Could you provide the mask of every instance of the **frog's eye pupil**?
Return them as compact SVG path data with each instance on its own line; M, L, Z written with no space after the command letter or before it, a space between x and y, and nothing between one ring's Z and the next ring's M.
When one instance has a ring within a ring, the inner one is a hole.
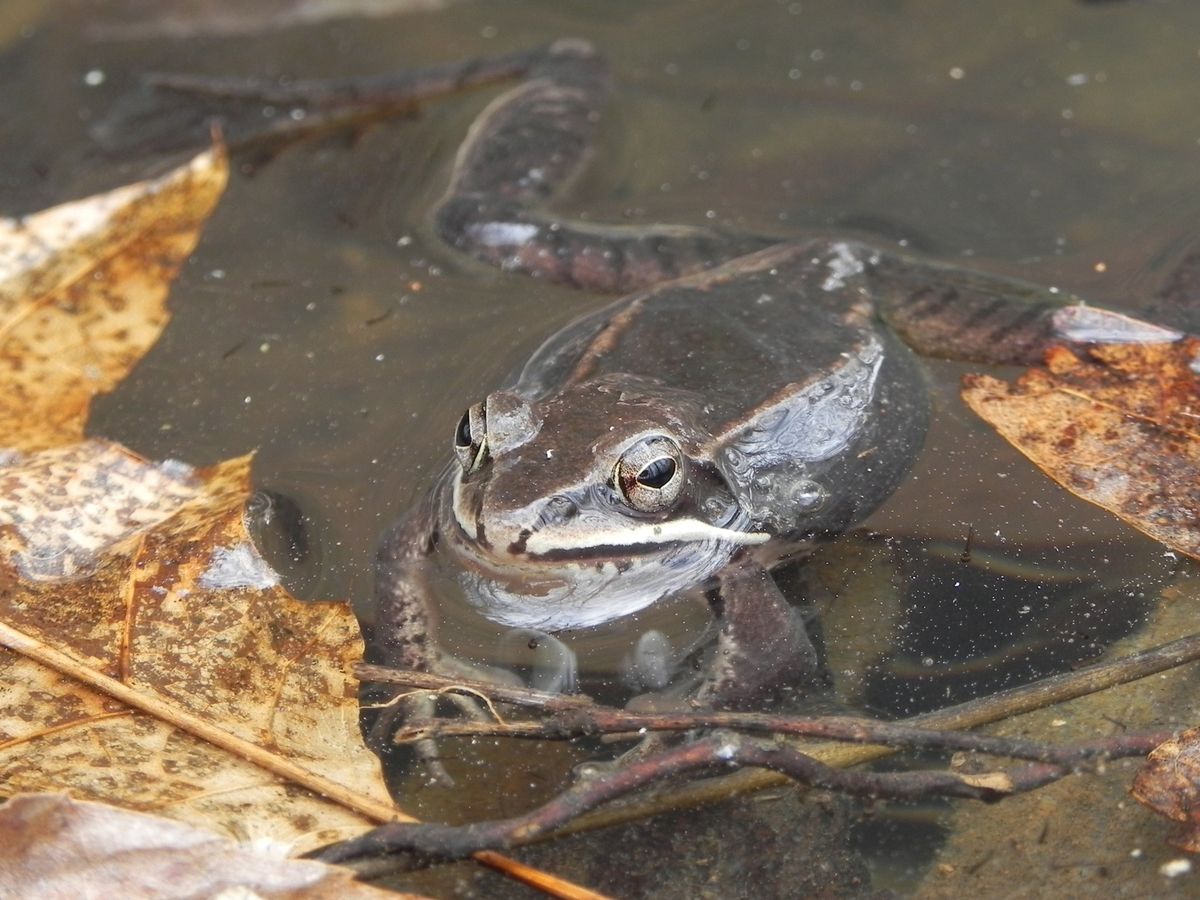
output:
M625 450L615 464L611 483L616 489L621 499L631 508L641 513L662 513L672 508L680 497L684 479L684 459L678 443L668 435L655 435L638 441Z
M660 457L647 464L637 475L637 482L644 487L655 489L661 489L669 483L678 468L675 460L668 457Z
M458 424L455 434L455 446L458 448L469 448L472 442L471 437L470 410L465 411Z
M479 469L488 458L486 418L486 411L483 403L477 403L469 408L464 414L456 427L454 435L454 450L464 474L469 474Z

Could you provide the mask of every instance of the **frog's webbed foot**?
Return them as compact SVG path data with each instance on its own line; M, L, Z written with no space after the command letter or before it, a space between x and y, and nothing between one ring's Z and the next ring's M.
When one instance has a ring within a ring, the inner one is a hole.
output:
M389 687L390 696L364 696L363 709L375 712L365 731L365 740L371 749L382 758L393 751L399 733L419 735L426 731L436 732L438 724L451 716L482 722L495 720L496 714L485 699L455 690L437 691ZM431 668L443 677L515 685L521 684L516 676L506 671L476 665L445 655L438 655ZM453 786L454 780L445 768L437 740L434 736L419 736L403 741L432 782L444 786Z

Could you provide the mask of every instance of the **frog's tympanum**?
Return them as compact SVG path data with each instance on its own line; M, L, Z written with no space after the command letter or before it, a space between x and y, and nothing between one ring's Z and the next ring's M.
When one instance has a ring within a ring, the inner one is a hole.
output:
M1087 306L1054 291L948 267L845 240L812 239L789 243L698 228L635 229L556 221L537 210L582 164L609 84L604 67L589 46L573 40L554 44L522 84L493 102L469 134L436 220L443 238L466 252L503 267L588 288L633 293L550 336L512 383L485 396L447 427L454 455L427 500L387 534L380 549L373 655L390 664L455 672L459 662L438 649L427 600L427 567L434 548L455 558L467 600L497 625L556 634L612 622L687 591L709 598L721 622L711 665L689 691L691 701L721 707L747 706L774 683L811 679L817 661L802 621L771 578L771 567L861 520L895 489L921 446L927 422L927 395L914 353L995 363L1035 362L1049 343L1171 338L1166 331Z

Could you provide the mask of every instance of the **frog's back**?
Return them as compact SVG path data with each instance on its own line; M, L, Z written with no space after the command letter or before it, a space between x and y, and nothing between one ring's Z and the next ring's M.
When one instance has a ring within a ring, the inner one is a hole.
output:
M594 380L688 396L693 422L711 437L704 454L719 468L756 522L781 534L798 529L797 510L810 501L818 508L803 516L805 530L837 530L857 521L895 489L923 440L927 417L925 384L910 351L887 333L858 279L855 258L838 244L816 241L772 248L707 272L641 292L575 322L550 339L526 365L516 389L529 398L551 395L568 385Z
M870 303L853 285L831 272L821 252L829 244L815 242L774 248L692 277L665 284L622 300L568 326L545 343L524 368L517 387L525 396L545 396L568 384L596 377L626 375L704 397L708 431L718 433L784 390L817 382L870 342L883 340Z

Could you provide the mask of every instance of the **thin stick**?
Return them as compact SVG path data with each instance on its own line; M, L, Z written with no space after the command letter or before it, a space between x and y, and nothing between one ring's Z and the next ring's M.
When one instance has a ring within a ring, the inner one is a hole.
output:
M902 723L927 728L965 730L1030 712L1163 672L1200 658L1200 634L1195 634L1107 663L1098 664L991 695L905 719ZM554 837L622 824L664 812L710 804L738 795L754 792L789 783L784 776L764 770L745 770L731 775L693 783L589 813L555 831ZM898 752L888 747L872 745L821 744L805 748L810 756L831 766L846 767L883 758Z
M5 624L0 621L0 644L33 660L83 683L108 696L246 760L259 767L375 821L418 821L388 804L349 790L332 780L224 730L208 721L152 695L137 690L82 663L71 656Z
M1052 748L1058 759L1054 764L1037 762L995 772L971 774L945 771L887 772L849 771L823 763L800 751L796 745L721 733L685 743L629 763L604 776L580 780L538 808L512 818L461 825L417 825L398 823L383 825L369 833L329 847L317 858L338 862L385 853L417 854L418 858L457 859L484 848L503 848L536 840L578 817L580 813L664 779L718 771L728 766L770 768L799 783L861 797L911 798L941 796L984 801L1032 790L1071 774L1079 764L1094 759L1146 755L1170 733L1123 735L1070 747Z
M1200 634L1195 634L1121 659L1098 664L894 723L877 723L895 730L919 729L908 736L926 739L930 731L961 731L1039 709L1152 675L1200 658ZM534 841L626 823L663 812L709 804L731 797L789 783L787 776L767 770L747 769L731 775L698 781L651 795L617 802L563 824L551 833L542 832L529 837ZM525 689L455 682L467 687L485 690L494 700L556 712L568 725L575 714L585 721L602 710L587 697L549 694ZM820 742L805 746L806 755L826 765L841 768L876 760L898 752L896 748L876 744ZM766 729L768 717L751 714L700 713L656 718L663 727L698 727L704 725L736 727L740 724ZM364 680L398 683L432 689L446 689L449 680L419 672L404 672L377 666L359 665L355 673ZM830 729L832 718L795 726L795 731ZM649 722L626 713L629 730L650 726ZM849 719L841 720L848 730L856 723ZM520 722L509 727L520 732Z
M376 822L419 822L394 806L349 790L336 782L230 733L199 717L96 671L65 653L5 624L0 621L0 645L74 679L110 697L237 756L283 779L288 780ZM485 852L473 855L477 861L549 893L570 900L606 900L603 895L542 872L493 852Z

